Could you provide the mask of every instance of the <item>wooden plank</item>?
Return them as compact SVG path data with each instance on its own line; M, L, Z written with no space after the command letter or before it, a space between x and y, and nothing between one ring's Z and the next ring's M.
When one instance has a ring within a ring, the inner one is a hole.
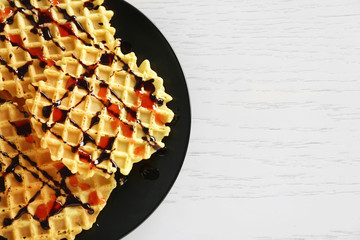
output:
M360 2L355 0L330 0L324 1L302 0L236 0L181 0L134 0L130 2L144 13L156 24L172 45L184 69L189 87L193 113L193 125L190 147L182 172L166 200L149 219L125 239L287 239L332 239L351 240L360 238L360 52Z

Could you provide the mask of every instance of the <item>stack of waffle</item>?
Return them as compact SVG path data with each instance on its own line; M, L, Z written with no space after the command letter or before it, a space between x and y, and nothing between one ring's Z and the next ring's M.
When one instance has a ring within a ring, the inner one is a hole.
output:
M73 239L83 229L91 228L98 214L104 207L111 192L116 186L113 174L118 170L124 175L129 174L133 164L149 157L156 151L164 147L163 138L169 134L170 128L165 125L173 119L173 112L165 105L172 97L165 93L162 79L151 69L150 64L146 59L139 67L134 53L124 54L121 50L121 41L114 38L115 29L110 26L110 19L114 13L101 6L103 0L0 0L0 239Z

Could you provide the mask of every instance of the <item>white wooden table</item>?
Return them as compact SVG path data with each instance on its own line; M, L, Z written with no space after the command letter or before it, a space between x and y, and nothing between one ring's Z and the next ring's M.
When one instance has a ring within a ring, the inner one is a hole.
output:
M144 13L156 24L172 45L181 63L186 76L191 97L193 118L192 133L189 149L181 174L165 201L147 221L124 239L172 240L195 239L272 239L351 240L360 239L360 0L154 0L133 0L129 1Z

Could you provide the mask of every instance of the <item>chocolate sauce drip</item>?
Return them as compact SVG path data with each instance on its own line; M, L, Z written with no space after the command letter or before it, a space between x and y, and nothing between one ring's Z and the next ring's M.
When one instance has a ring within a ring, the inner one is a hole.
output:
M13 220L9 218L4 218L3 222L3 226L5 227L11 225L13 222Z
M102 55L100 59L100 62L98 63L105 65L112 65L112 64L114 60L115 54L113 53L106 53L102 54Z
M0 179L0 193L3 192L5 192L6 189L5 184L5 180L4 176L1 176Z
M89 128L90 129L94 126L98 124L100 121L99 114L100 116L101 112L97 112L95 116L91 119L91 122Z
M137 119L137 113L134 109L133 111L130 107L125 106L125 108L126 112L130 114L133 119Z
M45 118L49 118L51 114L52 110L52 105L47 106L43 107L42 112L42 113Z
M75 174L71 173L71 171L65 166L63 167L58 171L63 179L67 178L68 177L72 176Z
M25 7L33 12L36 11L38 16L38 20L37 23L32 15L26 14L22 8L16 7L14 2L10 1L10 5L16 9L13 15L6 20L6 24L10 24L14 20L10 19L18 12L20 12L26 16L29 21L36 29L40 29L40 31L45 40L51 40L52 38L50 31L45 27L40 27L41 24L48 23L53 23L57 25L63 29L71 35L76 37L80 40L85 44L88 45L85 41L79 38L68 25L59 23L53 18L50 9L44 10L32 6L30 0L21 0L21 2ZM76 16L70 16L65 9L63 9L56 5L57 10L61 13L68 22L73 22L78 29L78 30L86 33L89 39L93 39L90 34L86 32L80 23L76 21ZM119 57L112 53L107 53L102 56L101 62L104 64L111 64L115 57L124 64L124 69L129 70L128 65ZM48 63L42 59L41 57L34 54L19 43L14 42L2 35L0 37L2 41L8 40L12 45L17 46L28 52L32 58L41 58L41 64L45 67ZM87 66L82 63L82 64L86 70L82 77L89 77L94 74L98 64ZM146 88L146 83L138 76L134 72L130 70L129 72L136 78L137 82L135 89L141 89L142 84ZM87 81L83 79L80 79L77 84L79 88L81 88L89 92L89 86ZM123 41L121 46L123 53L128 53L126 48L130 48L127 42ZM159 106L164 102L160 99L157 99L152 93L150 96L152 101L156 102ZM126 110L133 116L136 115L130 109L124 105ZM100 45L94 44L94 47L101 49ZM92 1L88 1L87 5L91 7ZM54 64L55 67L61 70L61 67ZM43 129L48 129L48 127L43 126Z
M19 167L19 157L18 155L16 156L12 158L11 157L11 162L9 166L6 169L4 173L5 173L4 177L5 176L9 173L12 173L17 181L20 182L22 182L22 180L21 176L17 173L16 174L15 169L18 165Z
M34 27L34 33L37 34L41 33L45 40L53 40L49 28L39 26L45 23L53 23L64 30L70 35L76 37L85 44L90 45L78 37L71 28L71 25L61 24L54 19L49 9L45 10L39 9L31 5L30 0L21 0L21 2L25 7L33 12L37 11L38 19L37 23L31 15L26 14L22 8L16 7L14 3L9 3L12 7L16 8L15 13L20 12L26 16L29 21ZM115 57L124 64L124 69L134 76L136 80L135 90L141 90L142 86L145 90L150 92L150 98L152 101L160 106L163 104L163 100L157 99L153 93L155 89L151 80L145 81L134 73L124 61L113 53L106 53L102 55L99 64L110 65L113 63ZM80 79L76 79L76 84L78 88L83 89L93 96L94 96L89 87L89 83L83 78L93 76L98 65L98 63L89 66L84 64L78 59L86 71L82 74ZM53 105L43 109L43 116L49 118L51 114L48 113L53 109L56 114L53 114L53 121L63 123L68 116L68 111L56 108L61 102L59 103L53 103ZM4 41L6 40L10 42L13 46L17 46L28 52L32 58L37 58L41 60L40 64L44 67L50 63L42 56L36 54L23 46L20 41L15 42L1 35L0 40ZM77 21L75 16L71 16L63 9L56 5L57 10L61 13L68 22L73 22L79 31L86 33L89 39L93 40L90 34L85 31L81 24ZM132 110L123 103L120 98L116 96L123 105L125 109L132 117L136 118L136 112ZM153 148L157 149L161 148L153 140L151 136L149 136L150 140L145 139ZM19 76L22 78L28 70L28 65L24 65L21 69ZM94 142L85 134L81 144L86 144L89 142ZM51 130L54 125L49 126L43 122L42 127L43 131ZM95 161L97 162L101 162L109 158L107 157L108 153L104 154ZM92 120L91 127L99 122L98 116L95 116ZM121 47L123 52L127 53L126 44L124 41ZM136 122L141 125L146 135L150 135L147 129L142 126L141 121ZM113 105L109 100L106 104L102 101L101 102L108 108ZM52 132L54 136L66 143L61 136ZM5 21L10 25L13 20L13 16L12 16ZM119 117L119 113L115 112L111 112L115 117ZM40 92L45 98L52 102L44 93ZM92 1L88 1L87 5L91 8ZM62 71L61 67L53 63L54 66ZM101 49L100 45L94 44L94 47ZM84 97L77 105L81 103L86 98ZM7 68L11 71L15 72L15 69ZM61 48L61 46L55 42L56 45ZM69 92L73 90L73 88L69 88ZM112 95L116 95L111 89ZM73 151L75 147L71 146Z
M25 14L25 17L31 24L32 25L35 27L31 30L35 29L36 30L35 26L39 25L38 24L35 20L34 16L32 15ZM39 33L38 32L37 30L35 34Z
M88 8L89 10L93 10L94 8L93 0L89 0L91 1L88 1L84 3L84 7Z
M43 36L45 40L52 40L53 38L50 32L50 29L47 27L43 27L41 28L42 36Z
M41 221L40 222L41 227L45 230L49 230L50 228L48 219Z
M103 149L106 150L111 150L113 147L114 142L116 138L117 137L113 137L109 138L106 147L105 145Z
M17 69L16 73L19 78L19 79L23 79L23 78L28 71L29 67L33 62L31 61L29 62L28 62L22 66Z
M16 216L15 215L14 220L16 220L20 218L20 217L26 213L28 213L28 211L27 206L22 208L18 211L18 212Z
M88 143L92 143L96 145L95 140L88 134L84 132L83 133L83 139L79 145L80 147L83 146L84 146Z
M140 172L141 176L145 179L151 180L155 180L159 178L160 174L159 170L156 168L155 168L148 164L145 164L141 167Z
M65 203L63 206L64 208L66 207L70 207L81 206L88 211L89 214L93 214L94 212L94 211L90 206L89 204L85 203L82 202L79 198L72 194L71 194L67 196Z
M47 23L51 23L55 21L54 20L51 13L50 9L44 10L37 9L38 11L38 22L37 24L39 25Z
M151 147L157 151L161 149L161 147L156 143L156 139L155 138L151 136L149 140L147 136L143 136L145 137L142 137L142 140L146 141ZM142 124L141 126L143 126Z
M143 79L141 77L135 76L135 80L136 82L134 88L135 91L140 91L142 87L143 81Z
M84 89L84 90L89 92L90 91L89 84L86 80L82 79L81 79L77 81L77 84L78 88L83 89Z
M155 86L153 85L154 79L151 79L147 81L142 81L142 85L145 90L149 92L150 92L150 96L151 100L155 103L157 103L158 106L162 106L163 104L163 99L157 99L155 95L154 94L155 90Z
M31 3L30 4L30 0L20 0L21 4L25 6L26 8L30 10L34 8L33 7Z
M9 166L6 169L4 173L5 173L4 177L5 176L10 173L12 173L14 177L18 182L22 182L22 180L21 176L17 173L16 174L15 169L18 165L19 167L19 155L16 156L12 158L11 157L11 162Z
M75 59L82 65L85 70L86 71L82 74L81 74L80 79L78 79L79 82L82 81L88 82L84 79L85 77L89 78L95 74L95 70L97 69L98 65L98 63L93 64L89 65L87 65L84 63L79 59L78 59L73 55L71 56Z
M34 62L32 61L30 61L26 63L22 66L17 69L12 68L4 59L0 57L0 64L5 66L7 68L10 73L14 73L19 79L23 79L25 75L28 71L28 67Z
M16 70L11 67L11 66L7 64L7 62L0 57L0 64L6 66L6 68L7 68L9 72L14 72L15 74Z
M97 165L101 163L106 160L110 159L111 154L106 152L102 152L99 157L99 158L94 161L94 164Z
M26 120L22 120L24 121L15 122L11 122L9 121L10 124L15 127L17 134L17 135L22 136L28 136L30 135L32 131L30 121Z
M6 142L7 142L9 146L16 150L17 150L17 148L15 144L14 143L7 140L6 140L4 136L0 135L0 139L1 139Z
M142 126L143 132L148 135L149 133L149 128Z

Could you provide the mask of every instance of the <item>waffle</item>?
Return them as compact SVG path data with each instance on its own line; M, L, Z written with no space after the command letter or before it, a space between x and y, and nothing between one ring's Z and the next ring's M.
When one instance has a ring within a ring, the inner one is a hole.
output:
M69 57L58 62L64 72L49 70L45 71L47 82L41 81L34 85L34 97L26 101L27 108L33 116L31 121L37 135L42 139L41 146L50 149L52 160L61 160L73 173L78 172L82 175L90 177L99 168L104 171L111 172L118 166L122 174L127 175L130 171L133 164L143 159L147 159L157 150L164 147L163 138L169 134L170 128L165 124L172 120L174 114L165 104L171 100L171 96L165 93L162 79L151 69L149 61L145 60L138 68L136 63L137 59L134 53L123 55L119 47L115 47L114 56L110 62L104 60L111 53L97 51L97 57L95 61L90 60L95 54L92 48L83 46L75 51L80 57L80 61ZM153 97L156 101L150 99L149 90L152 86ZM83 156L84 152L92 157L85 160ZM94 74L89 74L89 69L93 70ZM52 111L44 114L44 109ZM59 113L63 113L63 117L58 117Z
M78 45L82 45L86 44L95 46L101 49L110 46L114 43L114 37L115 29L111 27L109 21L113 15L113 11L108 11L102 6L85 8L86 4L97 6L103 2L103 0L97 0L93 2L84 0L29 0L34 9L29 10L26 4L21 4L20 0L14 0L16 7L11 7L9 1L5 0L0 0L0 21L3 24L7 23L1 31L2 26L0 23L0 90L6 90L14 96L21 98L27 98L31 97L28 87L30 83L45 80L44 69L56 67L56 61L64 57L71 56ZM64 14L60 13L60 9L65 9L68 15L76 17L76 21L70 21L66 19ZM16 11L17 7L21 7L25 8L24 12ZM85 31L80 31L79 23ZM29 21L28 18L34 18L33 22ZM37 17L41 12L42 18Z
M29 121L23 111L14 103L1 101L0 112L0 161L2 169L0 173L0 223L0 236L8 240L23 239L74 239L76 235L84 229L89 229L94 223L99 212L105 205L106 201L116 184L114 178L107 178L97 173L91 178L84 179L81 175L71 175L69 170L60 162L51 161L49 151L39 147L39 141L28 125ZM71 200L71 193L83 202L91 204L91 206L69 206L65 205L65 199ZM57 214L53 214L61 208L61 202L66 207ZM93 214L88 213L93 210Z
M0 224L0 239L14 240L19 239L72 239L84 229L88 229L92 226L116 185L114 173L118 168L123 175L128 175L134 163L147 159L156 151L164 147L163 138L169 135L170 129L167 124L172 121L174 114L166 105L173 98L165 92L162 79L151 68L149 61L145 60L138 67L135 53L123 54L121 50L121 41L114 38L115 29L109 23L114 13L101 6L104 0L0 0Z

